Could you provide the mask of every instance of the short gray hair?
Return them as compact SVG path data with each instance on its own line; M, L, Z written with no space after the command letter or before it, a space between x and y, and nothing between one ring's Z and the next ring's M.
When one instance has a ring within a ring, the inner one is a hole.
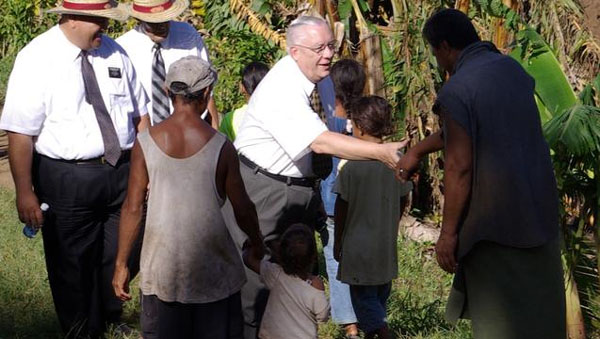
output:
M298 17L289 24L286 34L286 48L289 54L290 47L297 44L300 36L302 36L302 26L314 26L325 25L329 27L327 23L323 18L316 16L303 15Z

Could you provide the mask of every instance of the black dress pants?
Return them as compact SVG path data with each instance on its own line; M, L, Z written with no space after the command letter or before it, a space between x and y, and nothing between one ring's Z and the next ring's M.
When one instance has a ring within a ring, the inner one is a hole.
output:
M92 338L101 336L107 323L119 322L122 311L122 304L113 293L112 280L117 248L118 230L121 206L126 194L129 171L129 161L119 161L115 167L105 164L75 164L36 155L34 159L33 171L34 189L40 201L49 205L42 230L48 276L56 311L62 328L68 338ZM139 252L141 245L139 240L137 246L131 256L130 267L132 280L139 269Z

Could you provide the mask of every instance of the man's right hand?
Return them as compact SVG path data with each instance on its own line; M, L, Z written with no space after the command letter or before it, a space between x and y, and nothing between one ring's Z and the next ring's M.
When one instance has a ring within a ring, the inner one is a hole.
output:
M121 301L127 301L131 299L131 295L129 291L129 268L125 265L115 265L115 269L112 283L115 294Z
M399 156L398 152L406 146L410 140L406 139L399 142L395 142L387 143L381 145L384 149L384 156L379 160L386 165L391 169L394 170L396 169L396 165L399 160Z
M24 192L17 192L17 209L20 221L28 225L33 226L37 228L42 227L43 223L43 215L41 210L39 201L37 197L33 191L28 191Z
M396 165L396 177L400 180L404 182L409 180L417 169L421 158L417 157L410 149L402 156Z

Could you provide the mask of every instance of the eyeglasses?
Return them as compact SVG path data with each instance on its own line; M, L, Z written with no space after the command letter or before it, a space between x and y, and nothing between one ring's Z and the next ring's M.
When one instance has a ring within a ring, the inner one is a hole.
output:
M332 40L326 44L322 44L316 47L310 47L298 44L293 45L304 48L305 48L321 56L322 56L325 51L326 47L330 50L335 53L336 51L337 42L336 40Z

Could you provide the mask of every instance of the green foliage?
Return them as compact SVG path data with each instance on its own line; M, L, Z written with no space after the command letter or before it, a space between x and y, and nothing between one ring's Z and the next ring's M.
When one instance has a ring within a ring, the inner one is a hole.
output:
M494 17L505 18L505 26L509 29L517 30L518 25L521 21L519 15L514 11L505 5L503 4L502 0L476 0L475 2L486 12Z
M241 72L246 65L253 61L259 61L271 65L285 53L272 43L253 33L248 29L243 21L238 20L230 14L227 0L206 3L206 15L203 20L205 27L212 35L204 39L210 52L212 61L219 74L218 82L215 87L214 96L219 112L226 113L244 104L244 98L239 89L239 84L241 80ZM262 3L266 6L267 2Z
M42 15L42 10L52 7L55 1L41 0L30 1L18 0L4 0L0 9L0 17L2 17L2 21L0 21L0 57L4 57L9 54L15 53L36 36L51 26L56 22L56 17L51 15L50 16Z
M565 149L562 151L572 157L579 158L591 168L593 167L600 157L600 108L582 105L577 105L559 114L545 124L544 131L547 139L552 149L557 150Z
M510 56L516 59L535 80L536 84L535 89L535 93L543 105L541 112L543 123L550 118L577 104L577 98L562 69L560 63L551 49L541 36L531 28L526 28L517 34L517 43Z
M2 106L5 100L6 92L7 85L10 73L15 60L16 54L12 54L4 57L0 60L0 107Z
M0 43L0 108L4 103L7 81L15 59L17 52L36 36L46 30L56 22L56 16L50 15L48 16L42 15L42 9L46 9L52 7L55 1L49 0L36 0L32 1L20 0L4 0L0 9Z

